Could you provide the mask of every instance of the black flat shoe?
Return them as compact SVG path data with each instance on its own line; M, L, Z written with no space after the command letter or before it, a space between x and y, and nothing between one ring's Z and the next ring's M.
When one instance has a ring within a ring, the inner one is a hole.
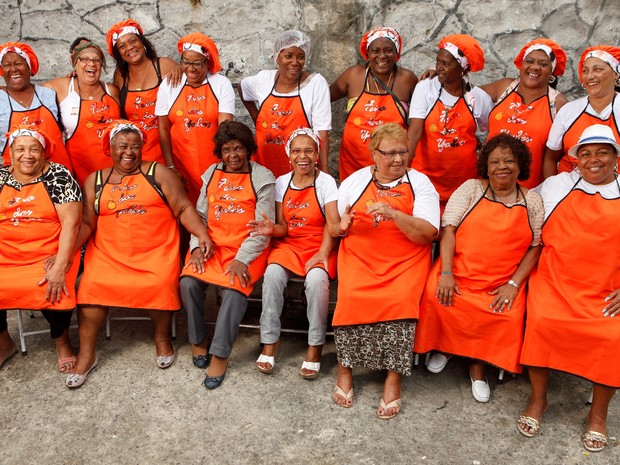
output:
M223 375L217 376L212 377L207 375L204 380L203 384L206 388L211 390L214 389L218 388L222 383L225 377L226 372Z
M202 355L192 356L192 360L193 364L195 367L203 369L208 367L210 363L211 357L210 353L205 355Z

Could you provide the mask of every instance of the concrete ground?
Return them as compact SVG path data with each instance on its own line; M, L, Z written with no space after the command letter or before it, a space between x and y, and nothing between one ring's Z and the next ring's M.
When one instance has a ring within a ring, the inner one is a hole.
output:
M538 437L528 439L517 432L514 422L526 405L529 393L527 376L507 377L504 384L496 385L497 370L490 370L492 395L490 403L481 404L472 399L466 361L452 359L442 374L433 374L421 367L402 383L402 413L388 422L376 418L384 374L354 369L355 405L347 410L335 405L331 399L337 367L333 338L328 338L320 377L313 381L303 380L298 374L305 351L305 335L285 334L273 375L258 373L253 363L259 353L259 335L257 330L243 329L236 344L225 381L220 388L210 392L200 385L205 373L191 364L191 347L187 341L185 316L178 314L177 360L167 371L156 368L151 322L112 322L112 340L106 341L102 333L98 345L99 367L92 372L84 386L74 391L64 387L64 376L57 372L53 344L46 334L27 338L28 356L15 355L0 370L1 407L0 412L0 465L88 464L400 464L620 464L620 450L618 440L601 453L587 453L579 439L586 426L588 382L569 375L553 372L549 389L550 406ZM620 435L620 399L613 399L607 428L610 435ZM303 310L290 310L287 325L304 320ZM47 327L43 318L25 319L27 329ZM15 312L9 312L9 331L18 342ZM256 322L260 310L252 304L246 320ZM70 333L77 346L77 331Z

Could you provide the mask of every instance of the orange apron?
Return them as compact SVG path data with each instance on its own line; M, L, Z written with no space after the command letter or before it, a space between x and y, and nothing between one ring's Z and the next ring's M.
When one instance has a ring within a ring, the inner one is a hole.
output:
M236 290L247 296L251 293L256 282L263 276L267 263L269 252L268 246L248 267L252 282L248 287L242 288L235 276L234 286L230 284L230 274L224 274L227 267L231 264L244 240L249 237L250 230L246 227L249 221L255 219L256 201L256 196L251 180L251 173L233 173L225 172L218 167L207 184L206 194L209 201L208 220L208 227L210 236L215 246L214 254L205 265L205 271L201 274L192 271L189 267L183 270L182 276L190 276L204 282L222 287ZM185 261L189 260L190 250Z
M71 162L63 141L63 136L58 122L51 111L43 105L35 90L35 95L41 105L38 108L20 111L13 109L10 96L8 99L10 107L9 132L17 125L27 125L35 129L40 128L55 144L55 148L50 157L51 161L64 165L71 172L72 168ZM2 154L5 166L10 164L8 141Z
M291 132L301 127L310 127L299 92L299 85L297 96L277 96L273 94L277 81L277 77L269 95L263 102L260 108L256 123L256 140L258 148L253 160L271 171L276 178L290 172L290 163L285 151L285 144Z
M104 93L102 101L90 100L81 100L79 109L77 126L73 134L66 142L66 147L70 157L77 181L82 186L86 178L91 173L113 165L110 157L103 154L101 139L104 129L113 121L120 118L120 108L117 102L109 94Z
M344 326L401 320L418 318L420 300L431 264L430 244L422 246L411 242L396 226L393 221L377 220L365 213L368 205L378 201L389 203L391 207L410 215L413 210L415 196L410 183L403 183L390 189L380 189L371 181L351 209L357 211L353 226L342 240L338 254L338 298L332 324L336 326Z
M371 156L368 148L370 135L375 128L382 124L392 122L400 124L403 128L407 129L407 122L403 117L393 97L388 94L376 94L363 90L351 108L346 119L341 141L339 163L339 172L341 181L356 171L372 164ZM368 70L366 74L365 85L368 81Z
M93 237L89 240L84 259L84 270L78 292L78 304L161 310L177 310L181 307L178 287L179 265L179 229L177 220L166 202L142 173L124 176L120 184L108 184L106 180L100 193L97 226Z
M158 86L150 89L140 91L134 90L127 90L127 96L124 109L127 119L138 125L146 133L146 142L142 150L142 160L154 161L165 164L159 142L158 119L154 112L158 90Z
M70 269L66 276L66 285L70 296L63 295L60 303L53 303L45 300L47 284L38 287L37 283L45 276L43 261L58 252L61 225L54 205L42 181L38 181L34 183L23 185L20 191L6 184L0 190L0 264L0 309L72 310L76 307L75 282L80 262L79 253L75 255Z
M215 144L213 140L218 128L219 103L209 83L207 82L196 88L186 84L171 107L168 116L171 126L170 133L172 144L174 166L187 179L188 198L195 205L198 199L202 185L201 176L210 165L220 161L214 154Z
M418 144L412 164L413 168L427 175L440 195L440 204L442 213L451 194L464 182L469 179L477 178L477 156L476 151L478 143L476 136L476 122L473 114L464 98L460 97L455 105L448 109L439 98L443 90L443 86L434 105L424 122L424 132Z
M461 294L454 297L453 306L444 308L435 296L441 269L441 258L435 262L429 276L422 299L419 322L416 332L414 351L420 353L437 350L487 362L513 373L521 373L519 359L523 337L526 295L525 286L521 286L511 309L502 313L494 313L490 306L495 296L487 294L509 281L529 248L533 238L526 206L518 205L508 207L501 203L490 200L483 196L462 221L456 232L456 243L453 264L453 273ZM480 239L483 230L484 240Z
M536 271L530 276L527 304L528 308L525 337L521 359L523 365L549 368L568 372L607 386L620 387L620 318L605 318L601 311L607 304L604 299L614 290L620 289L620 228L620 198L606 199L599 194L588 194L574 187L549 216L543 228L544 247Z
M291 188L292 176L283 198L282 208L288 232L286 237L272 239L272 247L268 260L269 264L275 263L300 276L306 276L305 264L319 250L322 243L324 229L326 222L325 215L321 209L314 185L300 190ZM335 279L336 274L337 254L335 250L330 255L328 261L328 273L331 279ZM313 267L325 268L322 264L318 264Z
M517 92L517 88L495 106L489 116L489 131L487 140L501 133L509 134L519 139L529 147L532 155L529 180L521 181L522 185L528 188L534 188L543 182L542 165L548 137L553 121L551 111L550 99L548 94L541 97L528 104L524 104L521 95Z
M596 124L602 124L611 127L617 141L620 141L620 130L617 125L613 110L616 98L618 94L616 93L612 102L612 111L610 115L606 120L586 113L585 108L566 131L562 139L563 151L563 155L558 165L558 173L563 172L569 172L573 171L577 164L576 159L568 155L568 150L573 146L577 144L580 136L587 127Z

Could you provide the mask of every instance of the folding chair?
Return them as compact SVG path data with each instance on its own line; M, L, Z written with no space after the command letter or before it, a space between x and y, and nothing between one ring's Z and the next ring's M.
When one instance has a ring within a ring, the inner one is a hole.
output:
M105 336L107 341L111 340L111 327L110 323L113 319L113 321L149 321L152 319L149 317L130 316L120 317L112 317L111 314L114 309L110 308L108 311L106 318L105 331ZM172 320L172 341L176 340L176 312L174 312Z

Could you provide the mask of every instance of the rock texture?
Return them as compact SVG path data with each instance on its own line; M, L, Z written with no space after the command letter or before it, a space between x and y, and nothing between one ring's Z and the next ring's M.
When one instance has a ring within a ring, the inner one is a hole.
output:
M467 32L480 40L487 56L486 69L472 77L472 83L484 83L516 72L512 60L524 43L536 37L549 37L560 43L569 55L569 66L558 87L571 99L583 95L576 68L582 50L590 45L604 43L617 45L619 40L614 27L620 22L619 0L421 0L413 1L391 0L137 0L101 0L96 2L82 0L0 0L0 10L5 18L0 41L21 40L30 43L38 54L42 64L38 79L46 80L69 72L68 46L79 34L88 36L103 46L108 28L117 21L132 17L140 23L160 54L177 59L176 40L186 33L200 31L210 35L219 46L225 74L235 83L259 70L273 66L273 41L284 29L297 28L310 34L313 50L309 66L324 75L330 83L347 67L361 60L357 48L362 34L372 26L389 25L396 27L405 38L401 65L419 73L434 64L437 44L443 35ZM334 124L332 148L334 168L343 117L344 102L338 102L333 106ZM238 104L238 117L249 120L244 108Z

